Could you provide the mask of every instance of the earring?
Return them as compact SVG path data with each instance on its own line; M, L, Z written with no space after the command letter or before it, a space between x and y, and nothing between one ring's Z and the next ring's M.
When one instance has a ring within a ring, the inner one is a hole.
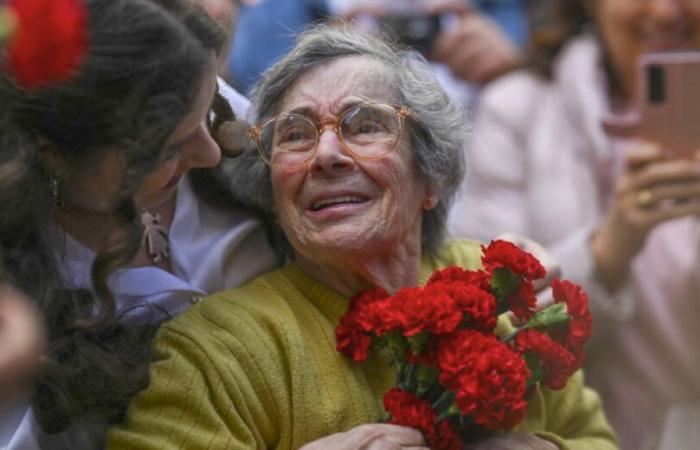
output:
M58 182L57 178L53 176L49 176L48 179L49 190L53 204L57 207L60 208L64 206L64 201L61 199L59 191Z
M426 211L435 207L437 202L435 198L431 196L429 196L424 200L423 207Z

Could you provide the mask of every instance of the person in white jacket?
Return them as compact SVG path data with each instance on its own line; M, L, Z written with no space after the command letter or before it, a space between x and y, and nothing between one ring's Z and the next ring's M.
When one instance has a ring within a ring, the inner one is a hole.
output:
M595 0L557 3L571 21L558 24L560 52L552 51L542 61L551 63L543 73L535 69L523 69L493 83L482 96L470 144L466 150L467 172L460 197L449 215L451 233L488 239L505 231L515 231L543 243L559 259L564 277L583 283L594 308L594 340L588 351L587 377L591 385L599 390L611 421L619 433L623 450L657 449L662 444L679 450L697 430L692 418L700 414L700 357L695 330L700 311L697 295L700 248L700 161L672 159L657 145L605 131L620 127L635 102L640 83L635 60L645 52L700 46L700 3L682 0ZM590 15L593 22L578 28L586 15Z
M40 360L39 372L31 389L19 389L0 399L0 447L13 450L102 448L106 426L119 420L130 397L146 384L150 336L160 323L180 313L208 293L234 287L276 266L278 258L269 245L261 221L243 207L245 202L216 180L222 152L212 135L229 144L238 140L226 134L240 128L235 117L246 117L247 100L216 79L216 58L226 36L199 8L184 0L85 0L90 38L78 70L66 82L37 90L24 89L8 72L0 78L0 197L3 212L0 218L0 253L5 280L25 292L37 305L44 320L47 348Z

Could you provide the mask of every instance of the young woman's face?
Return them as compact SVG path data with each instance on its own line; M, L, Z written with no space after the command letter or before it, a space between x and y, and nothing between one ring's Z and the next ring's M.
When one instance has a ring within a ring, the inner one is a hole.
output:
M638 82L637 60L643 53L676 49L700 48L700 0L592 0L595 18L600 29L615 70L621 81L626 95L630 98L635 98L638 94Z
M221 156L220 149L209 133L206 121L217 87L215 60L213 56L204 75L196 98L191 110L179 123L167 141L165 151L172 156L147 177L133 196L138 207L155 208L172 199L177 189L178 180L190 169L215 166L219 161ZM73 170L65 178L60 187L62 198L70 205L93 211L108 211L116 193L120 191L123 172L121 153L117 150L106 153L99 162L88 169Z

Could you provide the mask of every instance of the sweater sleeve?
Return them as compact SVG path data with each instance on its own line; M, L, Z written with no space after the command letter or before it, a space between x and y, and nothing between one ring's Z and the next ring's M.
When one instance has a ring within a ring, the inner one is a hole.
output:
M175 449L219 449L236 450L266 448L265 442L274 439L274 431L261 400L256 402L256 395L246 395L257 392L244 367L255 362L240 346L235 357L222 358L223 354L233 353L237 343L223 340L212 330L213 324L209 324L209 330L189 321L188 328L168 325L160 331L154 347L155 360L150 369L150 385L133 400L129 408L127 421L121 426L109 431L107 449L129 449L152 450ZM203 346L198 336L211 336Z
M617 439L607 421L599 398L597 393L584 385L584 377L580 370L571 377L565 388L560 391L553 391L545 388L541 391L544 413L544 422L541 430L534 430L533 433L544 439L554 443L562 450L613 450L618 448Z

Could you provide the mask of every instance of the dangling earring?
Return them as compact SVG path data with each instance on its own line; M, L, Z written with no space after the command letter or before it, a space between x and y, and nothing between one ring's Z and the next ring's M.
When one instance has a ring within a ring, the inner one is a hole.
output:
M161 219L159 214L153 215L144 207L141 211L141 220L144 227L144 231L142 244L155 263L158 263L169 258L169 239L168 232L160 223Z
M53 203L56 207L61 208L65 205L65 203L60 196L58 185L58 179L54 176L49 176L48 181L49 189L51 197Z

